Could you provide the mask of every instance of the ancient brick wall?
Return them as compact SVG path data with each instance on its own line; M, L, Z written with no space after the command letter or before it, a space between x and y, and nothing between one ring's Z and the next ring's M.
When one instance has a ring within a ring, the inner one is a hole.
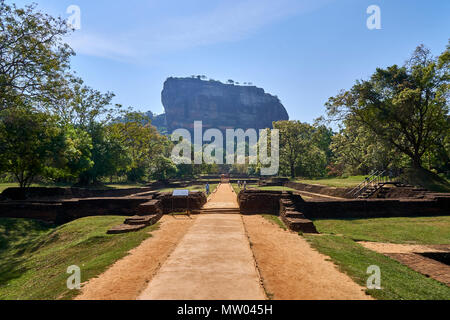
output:
M348 200L346 199L334 201L295 201L296 210L302 213L309 219L330 219L367 218L392 217L437 216L450 215L450 197L437 197L434 199L380 199L358 200ZM239 203L242 214L259 214L263 213L280 215L280 200L287 197L291 199L295 199L299 196L289 192L284 192L252 190L239 193Z
M163 209L165 214L176 212L181 212L185 211L189 208L191 210L198 210L202 208L206 204L207 200L205 193L201 192L191 192L189 195L189 199L176 197L172 197L172 194L168 193L163 193L158 196L157 199L161 200Z
M102 190L78 188L43 188L28 188L24 189L18 188L7 188L2 194L3 199L18 201L38 199L40 200L47 199L61 199L84 198L109 197L123 197L139 193L152 191L152 188L140 188L118 189Z
M316 185L305 184L296 182L285 182L285 186L296 190L303 191L320 194L336 197L345 198L351 199L353 197L349 194L354 188L339 188L331 187Z
M280 199L284 193L280 191L269 191L251 190L246 191L241 191L238 196L238 202L240 207L241 213L246 214L273 214L278 215L280 210Z
M8 201L0 202L0 217L5 218L17 218L36 219L59 224L66 223L81 218L91 216L101 216L105 215L124 216L145 215L149 214L178 212L185 211L187 207L186 199L174 198L168 193L161 194L157 193L145 196L111 197L105 197L51 201L45 200L23 201ZM207 201L206 195L202 192L195 192L190 194L189 199L189 209L200 209Z

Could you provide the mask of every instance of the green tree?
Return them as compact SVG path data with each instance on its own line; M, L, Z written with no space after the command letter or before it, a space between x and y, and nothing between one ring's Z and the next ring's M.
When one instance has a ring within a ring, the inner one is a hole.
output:
M117 104L113 106L111 102L115 95L111 92L102 93L84 84L83 80L69 75L65 79L61 81L64 85L55 97L55 100L49 100L43 105L47 111L58 115L65 125L69 124L77 128L81 128L86 130L95 123L100 122L104 124L108 124L116 118L122 113L127 112L121 110L122 106Z
M1 168L15 177L21 188L29 187L35 178L39 175L46 176L52 174L57 166L54 160L63 152L65 145L62 138L63 136L61 128L57 124L57 119L49 114L32 111L30 108L16 108L13 110L5 110L0 115L0 140Z
M354 122L349 121L345 121L345 128L338 134L334 136L331 146L336 164L343 166L345 171L350 174L368 174L375 170L382 170L398 168L402 166L402 162L405 156L389 144L372 134L372 132Z
M47 102L53 99L60 89L66 72L69 68L69 62L73 52L69 46L62 41L69 31L64 20L60 18L54 18L36 10L36 4L29 5L24 8L17 8L15 4L8 5L4 0L0 0L0 111L20 105L29 105Z
M128 180L132 182L142 181L148 172L157 154L161 152L163 142L164 138L158 133L157 129L150 124L150 119L142 114L135 112L131 112L125 115L126 121L118 122L114 123L108 127L108 129L124 147L130 160L127 171Z
M277 122L274 122L273 126L280 131L280 164L282 168L282 171L287 172L291 178L296 178L297 166L300 165L302 156L311 149L311 145L313 145L312 134L313 136L313 129L311 125L297 121L281 121Z
M64 148L61 157L61 163L59 167L64 169L60 176L54 178L60 179L66 182L77 180L82 173L92 168L94 164L92 160L92 148L93 148L91 136L84 130L70 126L66 126L63 130L64 134Z
M81 185L100 184L102 178L125 173L130 160L126 149L119 139L115 135L110 133L104 125L97 123L91 125L88 131L92 141L91 159L94 165L89 169L82 172L79 177L79 182Z
M433 149L449 135L448 108L449 78L449 46L440 58L434 58L426 48L419 46L415 51L410 60L402 67L394 65L385 69L378 68L368 81L359 81L348 91L344 91L329 100L327 106L329 117L333 120L347 120L362 127L380 140L396 149L410 158L413 167L422 168L425 154Z
M154 161L154 163L150 171L150 177L157 180L167 180L174 177L175 176L177 172L177 168L175 164L173 163L171 159L163 155L157 155Z

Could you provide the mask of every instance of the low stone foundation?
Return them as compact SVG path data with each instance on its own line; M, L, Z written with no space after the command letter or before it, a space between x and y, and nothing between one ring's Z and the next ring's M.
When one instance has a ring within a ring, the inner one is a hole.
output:
M381 199L359 200L325 201L311 201L303 203L300 209L309 219L355 219L374 218L407 217L446 216L450 215L450 197L448 198L438 198L426 200L417 200L407 199L393 200Z
M335 197L351 199L353 198L350 193L354 188L340 188L330 187L318 185L313 185L296 182L286 182L284 185L289 188L294 189L299 191L303 191L325 195Z
M0 202L0 218L16 218L35 219L57 224L63 224L83 217L111 215L118 216L140 216L159 215L188 210L186 199L174 198L168 193L162 193L148 192L146 188L141 189L135 189L121 190L125 193L135 192L132 196L118 197L102 197L79 199L47 200L5 201ZM200 209L207 201L206 195L202 192L195 192L190 194L189 199L189 209L192 210ZM51 194L49 190L44 192L44 194Z
M285 193L281 191L270 191L250 190L245 191L241 191L238 196L238 201L240 209L242 214L278 214L280 210L280 199Z
M182 212L188 210L186 209L193 210L200 210L207 202L207 198L204 192L191 192L189 195L189 199L184 198L172 197L172 193L161 193L157 199L160 200L165 214L176 212Z
M290 192L272 191L249 190L240 192L238 199L239 201L240 209L242 214L272 214L280 217L289 229L296 232L311 233L318 233L312 221L306 218L304 214L297 209L302 206L304 202L300 195Z
M27 200L55 200L88 198L107 197L124 197L139 193L140 192L149 192L153 190L150 188L140 188L118 189L102 190L78 188L28 188L24 189L18 188L7 188L1 195L4 200L22 201Z
M385 199L356 200L316 201L311 201L305 202L299 194L291 192L251 190L240 192L239 197L238 196L241 214L273 214L281 217L288 227L295 231L310 232L316 231L311 225L313 219L359 219L370 218L436 216L445 216L450 215L450 197L446 196L437 196L431 199L400 199L395 200Z
M397 186L394 182L381 188L369 198L376 199L433 199L438 196L442 195L450 198L450 194L442 194L430 192L424 189L414 187L402 186ZM307 184L296 182L290 182L290 181L283 184L285 186L295 190L317 194L346 199L355 199L355 196L351 195L355 188L341 188Z

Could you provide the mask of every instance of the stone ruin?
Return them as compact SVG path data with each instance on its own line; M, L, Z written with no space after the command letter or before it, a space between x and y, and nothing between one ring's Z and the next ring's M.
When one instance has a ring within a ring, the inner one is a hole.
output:
M305 201L299 193L288 191L264 191L253 189L240 192L238 199L242 214L270 214L279 216L288 227L292 230L307 233L318 233L313 223L313 219L358 219L373 218L408 217L446 216L450 215L450 197L446 195L437 195L422 199L372 199L362 200L358 199L322 200L311 200Z
M169 193L163 193L152 191L148 188L108 190L67 189L63 188L32 188L25 190L14 188L4 191L0 203L0 218L18 218L35 219L55 224L63 224L78 219L90 216L99 216L112 215L128 217L123 225L113 228L109 233L121 233L139 230L157 222L163 215L187 210L188 205L190 210L201 209L207 200L204 192L190 192L188 203L186 199L175 198Z
M83 217L113 215L127 217L125 223L110 230L113 234L139 230L155 223L165 214L189 210L194 214L215 212L201 210L207 200L206 195L202 192L190 192L189 203L184 199L172 197L171 193L161 193L148 188L109 190L96 190L72 188L34 188L26 189L12 188L4 191L0 196L0 218L17 218L36 219L55 224L63 224ZM343 199L317 198L305 201L300 192L314 192L336 195L332 192L344 192L335 188L305 185L282 181L269 180L266 184L275 184L280 183L303 190L298 192L250 190L240 192L238 199L240 209L232 213L250 214L269 214L279 216L290 229L297 232L318 233L313 223L314 219L357 219L387 217L440 216L450 215L450 195L429 193L411 198L389 199ZM215 209L216 213L221 209Z

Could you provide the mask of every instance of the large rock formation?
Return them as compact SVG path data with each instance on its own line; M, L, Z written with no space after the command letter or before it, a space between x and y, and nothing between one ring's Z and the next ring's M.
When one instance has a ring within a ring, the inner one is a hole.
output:
M288 113L277 97L267 94L263 89L252 86L227 85L217 81L205 81L195 78L170 78L165 82L162 94L162 100L166 113L167 128L170 133L179 128L193 129L194 121L203 121L203 128L216 128L222 130L229 129L247 129L252 128L257 129L272 128L273 121L289 120Z

